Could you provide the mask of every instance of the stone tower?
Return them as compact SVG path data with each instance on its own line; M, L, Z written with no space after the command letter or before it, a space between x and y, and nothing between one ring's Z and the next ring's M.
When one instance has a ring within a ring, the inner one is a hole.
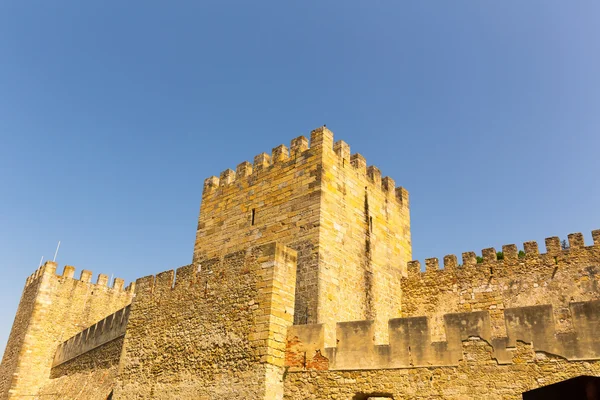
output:
M123 289L124 280L116 277L111 287L108 286L108 275L100 274L95 284L91 282L92 275L90 271L82 270L79 280L74 278L75 267L65 266L62 275L56 275L56 262L47 262L27 279L0 367L0 399L11 398L32 398L48 379L57 348L62 342L108 315L124 307L130 303L133 296L132 286Z
M324 126L311 132L310 144L304 136L292 140L290 149L283 145L274 148L271 155L264 153L255 156L254 163L242 162L234 171L230 169L205 180L194 252L194 263L241 249L275 241L298 251L295 315L295 324L325 323L327 340L332 345L335 322L368 319L376 320L376 341L385 340L388 319L400 316L401 308L400 278L406 274L406 264L411 258L411 246L408 192L388 177L382 178L378 168L367 165L364 157L359 154L350 155L350 147L341 140L334 144L332 132Z

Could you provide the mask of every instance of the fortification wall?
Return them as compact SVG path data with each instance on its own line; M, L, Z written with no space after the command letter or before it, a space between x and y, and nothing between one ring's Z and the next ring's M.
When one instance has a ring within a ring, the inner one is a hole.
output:
M296 251L274 243L228 254L221 258L201 261L197 264L136 280L136 296L131 306L115 398L122 399L152 398L157 399L212 399L217 398L240 399L282 399L283 392L282 381L286 330L293 322Z
M497 400L522 400L522 392L582 375L600 375L600 361L567 361L562 358L535 352L530 345L518 342L514 353L514 364L498 365L492 357L492 347L484 340L474 338L462 343L462 350L464 357L457 366L434 366L425 368L373 369L367 370L310 370L290 372L286 375L284 386L285 390L284 399L292 400L319 399L348 399L365 400L371 397L400 399Z
M56 274L56 263L47 262L28 278L9 339L0 370L0 376L4 381L0 398L17 398L34 395L49 378L52 364L57 348L63 341L89 326L129 304L133 295L132 288L123 289L123 280L116 278L112 287L107 286L108 276L100 274L96 284L91 283L92 272L83 270L80 279L73 279L75 267L66 266L61 276Z
M551 304L503 310L507 337L495 338L491 336L490 314L486 311L448 314L443 317L446 341L432 341L428 317L412 317L389 320L389 345L376 345L373 338L374 326L373 321L338 322L336 335L337 347L325 348L323 325L292 326L288 331L286 362L288 369L285 385L285 399L304 399L311 393L318 393L317 398L327 399L344 398L363 398L387 395L397 398L436 398L462 399L469 398L520 398L523 391L584 374L600 375L600 343L595 335L600 327L600 301L570 303L568 318L574 328L572 333L561 333L556 330Z
M54 358L52 367L55 367L107 343L125 335L127 325L129 316L130 305L120 310L97 322L66 341L59 345Z
M373 318L378 322L377 339L385 340L387 319L400 315L400 276L406 272L404 266L411 256L408 191L395 187L395 182L389 177L382 178L378 168L366 165L366 160L359 154L350 155L350 147L342 141L334 142L333 133L325 126L311 131L310 142L302 136L292 140L290 150L284 144L274 148L270 156L264 153L254 157L254 166L247 162L241 163L235 171L227 170L205 181L193 260L213 257L254 245L276 241L298 251L298 265L296 289L296 323L327 323L326 339L332 341L336 321Z
M13 375L18 373L17 369L19 362L20 356L24 343L36 302L36 298L41 281L38 277L42 272L41 268L28 278L22 294L12 328L0 366L0 399L4 399L8 398L9 389L13 386L17 384L17 376Z
M418 261L409 262L408 276L402 280L403 309L401 314L406 317L424 315L431 318L430 326L434 340L445 340L443 326L443 314L450 313L476 311L489 311L492 337L507 336L502 311L507 308L544 304L552 304L558 331L566 333L574 331L569 317L569 303L600 299L600 229L592 233L595 245L585 246L582 233L569 234L569 249L562 249L558 237L546 238L546 253L541 255L536 242L524 242L525 257L519 258L516 245L502 246L504 260L497 260L496 249L490 248L482 251L483 262L477 264L475 252L467 252L462 254L462 265L458 265L456 255L444 256L444 269L439 269L438 259L427 259L424 273Z
M40 398L60 394L61 398L77 398L106 400L114 388L117 377L118 367L123 347L124 338L130 307L127 306L91 326L59 345L55 355L49 379L43 384L37 395Z
M298 265L296 291L296 298L302 305L304 322L317 323L319 214L321 197L322 151L319 134L313 133L310 148L307 139L303 136L293 139L289 150L284 144L274 148L270 154L262 153L254 157L254 164L243 162L237 166L236 171L229 169L222 172L219 177L211 177L205 180L194 252L194 263L201 259L220 257L231 252L275 241L298 251Z
M330 321L325 333L325 341L333 346L335 333L334 322L367 319L375 320L375 337L377 342L385 342L387 338L387 319L401 316L401 276L406 273L405 265L411 258L410 218L408 192L403 188L395 186L395 182L390 177L384 177L376 166L368 166L364 157L359 154L351 155L350 146L341 140L333 144L333 135L329 135L323 161L321 214L320 219L321 233L319 238L321 271L319 292L323 299L319 306L320 321Z
M41 388L36 398L42 399L49 398L58 398L57 395L62 399L106 400L113 389L117 378L119 361L123 344L123 335L113 340L105 343L52 368L51 377Z

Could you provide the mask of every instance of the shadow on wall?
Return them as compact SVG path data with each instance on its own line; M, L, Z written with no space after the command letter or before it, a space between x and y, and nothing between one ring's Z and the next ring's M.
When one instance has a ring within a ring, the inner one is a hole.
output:
M564 399L577 400L600 400L600 377L588 376L579 376L574 378L525 392L522 395L523 400L560 400Z
M392 394L388 393L358 393L354 396L353 396L352 400L380 400L393 399L393 398Z

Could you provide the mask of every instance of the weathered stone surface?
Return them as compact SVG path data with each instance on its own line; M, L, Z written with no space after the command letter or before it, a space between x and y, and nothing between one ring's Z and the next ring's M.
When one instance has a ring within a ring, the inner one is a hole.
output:
M285 399L293 400L316 399L366 399L370 397L379 397L399 399L450 399L454 400L473 399L514 400L521 399L521 392L581 375L600 375L600 361L571 362L559 357L535 352L531 345L518 342L513 354L511 364L500 365L492 358L493 350L488 343L478 338L474 338L463 342L461 353L464 355L458 365L452 366L410 367L405 368L338 371L332 370L312 370L289 372L285 380Z
M363 156L350 156L350 147L344 142L333 143L333 133L324 126L311 132L310 148L305 137L293 139L291 157L284 145L274 148L271 157L264 153L256 157L251 173L221 176L220 183L206 186L203 194L194 253L195 260L219 257L226 253L269 242L276 241L298 251L295 323L324 323L327 344L333 345L336 322L369 319L375 320L376 342L386 341L388 319L401 316L400 277L406 273L405 263L411 258L410 225L407 190L401 189L396 193L393 179L382 179L377 167L367 167ZM224 176L229 176L223 185Z
M546 305L523 307L505 310L505 323L508 337L491 338L489 313L482 311L477 312L448 314L444 316L446 341L432 341L429 320L425 317L410 317L389 320L389 345L374 345L373 321L359 321L339 323L336 337L337 347L325 347L321 325L294 326L288 332L286 365L293 371L309 369L350 370L379 369L458 365L463 358L463 343L472 338L479 338L489 344L493 352L492 357L500 364L512 363L512 354L518 342L529 343L535 351L558 356L570 361L600 359L600 345L594 335L600 328L600 300L571 304L571 313L575 330L568 334L556 332L552 317L552 306ZM327 366L311 367L310 357L323 354L328 358Z
M74 267L66 266L62 275L56 275L56 263L47 262L28 278L0 368L0 399L30 397L36 394L41 387L48 379L57 348L65 340L129 304L133 295L131 287L125 290L120 287L107 288L105 276L99 276L97 285L89 282L89 271L82 271L82 280L74 279Z
M558 238L547 239L548 253L539 254L537 244L528 243L529 254L521 258L517 256L516 245L504 246L504 260L495 260L489 251L481 263L474 263L474 253L463 258L463 265L457 266L448 255L447 259L450 263L438 271L410 269L407 277L402 280L402 316L429 316L431 333L435 340L445 340L443 314L477 311L488 311L490 315L492 337L503 337L507 336L503 309L547 304L552 305L553 313L552 318L560 333L567 333L573 330L572 321L569 317L569 303L600 299L600 244L584 247L581 234L574 234L570 237L577 246L562 250L557 247Z
M121 370L115 389L115 399L155 398L203 398L268 399L279 398L283 395L281 382L283 374L286 329L293 324L296 252L281 245L268 244L254 248L250 252L240 251L228 254L218 260L200 261L195 272L184 266L183 278L186 283L173 286L173 273L161 273L154 279L138 280L136 296L132 304L126 333Z

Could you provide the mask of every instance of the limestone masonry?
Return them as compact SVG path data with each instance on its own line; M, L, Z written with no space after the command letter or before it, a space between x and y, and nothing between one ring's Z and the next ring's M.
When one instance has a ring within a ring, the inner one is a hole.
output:
M471 252L444 257L442 270L437 259L425 259L424 272L419 261L412 261L408 192L378 170L342 141L334 142L332 132L325 127L311 131L310 140L302 136L253 159L205 180L192 264L139 279L125 288L123 280L117 278L109 287L107 276L100 274L93 284L91 272L83 270L77 280L72 266L66 266L60 275L54 262L47 262L27 279L0 369L0 399L380 399L520 399L523 392L581 375L600 375L600 229L592 232L594 244L586 247L580 233L568 235L569 246L562 246L557 237L547 238L543 255L535 242L526 242L521 253L515 245L484 249L480 258Z

